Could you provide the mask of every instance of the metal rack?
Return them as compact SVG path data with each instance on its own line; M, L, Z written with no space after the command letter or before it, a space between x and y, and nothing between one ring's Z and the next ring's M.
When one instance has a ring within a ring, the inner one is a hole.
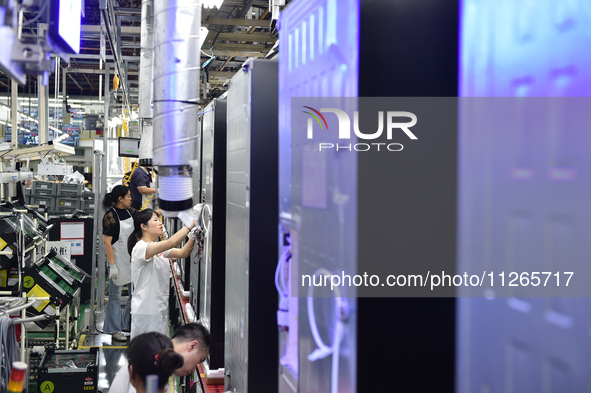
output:
M75 322L79 316L79 312L76 307L72 307L73 315L71 315L70 303L63 307L56 305L55 316L44 315L40 315L32 317L27 317L27 309L36 305L44 301L48 302L55 299L50 296L35 296L27 297L26 292L23 287L23 269L25 266L26 257L30 255L32 261L37 261L38 251L39 246L43 246L43 250L47 249L47 235L52 225L48 226L42 235L36 236L28 246L25 245L23 222L23 212L15 209L15 213L19 216L20 229L17 238L17 243L16 252L8 248L0 252L0 255L11 256L18 255L17 261L18 281L13 290L0 291L0 298L12 297L14 300L23 299L17 306L8 309L2 310L0 312L8 316L15 313L20 312L20 318L11 319L11 324L24 324L30 322L37 322L52 319L56 321L55 325L53 342L56 348L61 348L68 349L75 345L75 341L70 339L78 336L78 326ZM20 357L21 361L28 363L27 354L27 329L23 328L21 331L20 344ZM60 320L65 314L65 332L64 337L60 337L61 333L60 326ZM74 300L79 298L80 288L76 288L72 296ZM74 331L72 336L72 321L74 321ZM37 224L36 219L34 219L35 226Z

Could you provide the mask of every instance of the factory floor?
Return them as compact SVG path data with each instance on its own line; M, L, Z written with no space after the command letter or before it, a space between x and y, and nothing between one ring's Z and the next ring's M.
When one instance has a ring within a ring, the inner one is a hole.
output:
M98 392L105 393L109 393L110 386L120 368L126 365L125 351L127 347L127 343L113 340L110 334L101 333L103 325L104 313L96 313L96 326L97 334L92 334L88 331L81 335L77 349L87 349L93 347L99 347L99 369Z

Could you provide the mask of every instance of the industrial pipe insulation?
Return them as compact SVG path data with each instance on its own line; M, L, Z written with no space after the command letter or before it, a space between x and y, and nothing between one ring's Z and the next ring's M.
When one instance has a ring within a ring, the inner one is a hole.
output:
M201 6L199 0L159 0L154 3L154 105L153 132L153 162L159 169L159 205L166 216L179 216L178 212L192 209L192 172L191 163L195 160L197 152L197 137L199 126L199 90L200 62L199 39Z
M153 166L153 133L152 118L148 119L142 119L141 122L139 153L139 165L144 166Z
M153 28L153 0L142 0L141 7L141 35L140 39L141 45L139 79L139 117L143 119L151 119L153 116L152 109L153 87L153 53L154 49Z
M153 133L152 122L153 112L152 108L153 94L153 53L154 49L153 26L153 0L142 0L141 9L141 51L140 64L139 87L139 115L140 119L141 135L139 151L139 163L143 166L151 166L153 162Z

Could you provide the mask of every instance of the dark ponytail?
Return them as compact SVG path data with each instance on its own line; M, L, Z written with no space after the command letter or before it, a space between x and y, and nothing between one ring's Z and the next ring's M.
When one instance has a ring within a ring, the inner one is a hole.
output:
M147 209L136 212L133 217L134 221L134 231L130 235L128 239L128 244L127 246L130 256L134 247L141 238L142 234L141 224L147 225L149 221L156 212L151 209Z
M182 356L174 352L172 341L166 336L157 332L152 332L139 335L132 340L127 350L128 363L132 366L132 379L137 375L143 384L148 375L158 375L158 388L161 389L165 386L169 378L176 369L182 367L184 361Z
M175 370L183 366L184 360L182 356L177 353L171 348L168 348L163 350L158 354L158 358L156 362L160 372L158 375L160 380L162 379L167 381L169 376L173 374L174 370Z
M118 185L113 188L111 192L106 194L104 198L102 203L104 208L107 209L111 208L115 204L116 204L120 197L124 198L128 193L130 189L126 186L122 185Z

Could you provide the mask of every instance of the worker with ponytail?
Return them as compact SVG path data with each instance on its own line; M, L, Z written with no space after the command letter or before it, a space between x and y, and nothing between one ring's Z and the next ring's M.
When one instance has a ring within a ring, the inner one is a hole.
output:
M123 286L127 286L131 296L131 260L127 248L128 238L133 230L133 216L137 210L131 208L131 198L129 188L123 185L117 185L104 197L103 204L106 212L103 218L103 240L109 268L109 297L106 310L103 331L112 335L113 340L126 341L127 337L121 331L130 329L130 317L131 301L128 300L124 310L121 309L121 294Z
M155 331L168 335L169 331L168 322L168 308L170 269L170 263L169 258L187 258L194 246L195 240L195 233L193 232L186 243L182 248L176 248L189 234L194 225L193 221L189 227L185 226L169 238L164 240L157 241L163 234L163 226L157 213L151 209L146 209L138 212L134 217L134 229L128 240L128 249L131 255L132 280L134 288L131 306L132 317L131 332L132 338L146 332Z
M164 393L167 382L175 370L182 367L184 361L182 356L174 351L171 339L164 335L157 332L150 332L139 335L132 340L127 350L127 354L129 373L131 383L138 393L146 393L146 376L155 374L158 378L157 388L159 393Z

